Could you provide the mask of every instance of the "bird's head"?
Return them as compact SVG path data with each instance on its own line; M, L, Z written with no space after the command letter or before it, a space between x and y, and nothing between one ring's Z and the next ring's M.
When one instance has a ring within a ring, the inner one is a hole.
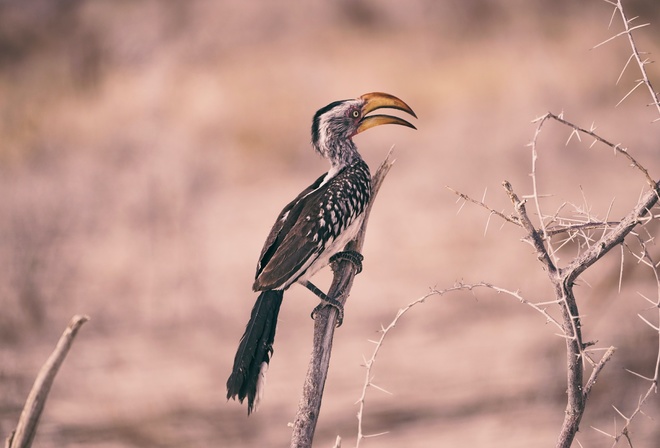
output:
M355 156L359 157L356 147L352 141L352 137L359 133L376 126L387 124L397 124L416 129L414 125L398 117L380 114L367 115L375 110L383 108L390 108L403 111L417 118L413 110L404 102L395 96L379 92L374 92L363 95L355 99L334 102L317 111L314 117L312 127L312 142L316 151L330 160L333 166L348 164Z

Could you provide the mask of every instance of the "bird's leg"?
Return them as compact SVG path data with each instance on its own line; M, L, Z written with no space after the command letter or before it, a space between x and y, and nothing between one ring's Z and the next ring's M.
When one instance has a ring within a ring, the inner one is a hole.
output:
M312 319L314 319L317 313L326 305L334 307L338 311L337 326L338 327L342 325L344 314L344 309L343 304L336 299L330 297L309 281L305 281L304 286L307 288L321 299L322 303L315 307L311 314ZM345 250L335 254L330 258L330 262L348 261L354 265L356 270L356 275L362 271L362 263L363 257L359 252L351 250Z
M344 308L342 303L335 299L330 297L323 292L317 287L309 281L306 281L303 285L316 295L322 302L314 308L311 314L312 319L315 319L316 314L320 311L320 309L327 305L332 307L337 310L337 327L341 326L343 322L344 312Z
M356 251L352 250L343 250L345 251L338 252L331 257L330 258L330 263L343 260L351 262L355 266L356 270L356 275L362 271L362 262L364 258L363 255Z

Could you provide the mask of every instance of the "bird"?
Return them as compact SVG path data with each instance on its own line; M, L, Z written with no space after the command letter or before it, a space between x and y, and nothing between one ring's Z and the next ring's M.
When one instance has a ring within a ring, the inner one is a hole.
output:
M353 140L354 136L376 126L387 124L395 124L417 129L414 125L399 117L381 114L368 115L377 109L388 108L402 111L416 118L415 112L401 99L383 92L371 92L357 98L333 102L315 112L311 129L313 149L331 163L328 172L322 175L283 208L264 243L257 265L253 290L260 293L255 303L235 356L232 371L227 382L227 399L237 399L242 403L247 398L248 416L258 408L263 396L266 375L272 354L278 315L285 291L294 283L303 285L322 300L312 313L312 318L321 306L330 305L338 310L338 326L343 320L343 305L335 298L329 297L310 282L310 278L322 268L337 260L348 260L355 265L356 274L362 270L362 254L343 249L356 236L362 225L365 210L371 198L371 177L369 168L360 155Z

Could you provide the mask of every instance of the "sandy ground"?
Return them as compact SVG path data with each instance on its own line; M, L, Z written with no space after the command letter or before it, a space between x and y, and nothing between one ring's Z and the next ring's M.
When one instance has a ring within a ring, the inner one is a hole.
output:
M656 179L659 175L657 110L647 106L649 95L640 88L616 107L640 76L633 66L615 83L631 52L622 38L594 50L590 48L621 30L605 2L509 2L414 2L248 3L199 1L167 4L156 2L31 2L25 6L1 5L0 32L0 235L0 437L13 429L34 378L72 314L90 315L52 389L35 447L240 447L287 446L311 349L313 296L297 285L285 294L264 405L247 419L245 407L225 399L225 382L255 295L250 288L262 242L281 207L327 168L308 145L311 115L329 102L379 90L398 95L416 110L418 131L391 126L373 129L355 140L373 170L394 144L396 161L373 210L364 251L365 265L348 300L345 323L337 333L315 446L332 446L337 435L353 447L357 433L356 404L364 384L363 358L371 356L379 328L393 320L397 310L435 288L486 281L540 302L552 299L552 288L521 231L474 205L463 205L446 186L484 200L494 209L513 212L500 183L507 179L521 196L531 194L533 119L550 110L627 147ZM373 382L391 394L370 388L365 404L364 433L388 433L362 442L361 446L396 447L463 446L486 447L553 446L565 416L565 342L541 314L506 295L480 289L433 297L409 311L389 335L375 364ZM594 389L578 438L583 447L610 446L612 442L593 427L614 434L624 423L612 406L629 415L649 385L623 369L653 376L659 336L639 320L638 313L658 323L642 296L657 297L654 276L627 251L615 251L585 273L577 290L586 339L618 350ZM634 205L645 186L643 177L605 147L571 137L568 128L548 122L538 140L537 177L544 211L574 217L585 211L601 219L617 220ZM634 447L658 447L660 402L655 394L630 427ZM636 35L641 50L657 54L660 11L653 1L630 3L630 14L653 24ZM567 264L581 249L569 244L560 252ZM330 273L321 272L317 283L327 288ZM660 85L657 67L649 64L649 75ZM622 254L625 266L621 292L618 286ZM647 237L656 235L658 225L650 224Z

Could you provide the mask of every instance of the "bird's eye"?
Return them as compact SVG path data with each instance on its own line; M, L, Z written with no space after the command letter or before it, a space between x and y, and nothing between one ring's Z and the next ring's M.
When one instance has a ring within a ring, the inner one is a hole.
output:
M354 118L358 118L360 116L360 112L356 109L355 109L351 111L351 116Z

